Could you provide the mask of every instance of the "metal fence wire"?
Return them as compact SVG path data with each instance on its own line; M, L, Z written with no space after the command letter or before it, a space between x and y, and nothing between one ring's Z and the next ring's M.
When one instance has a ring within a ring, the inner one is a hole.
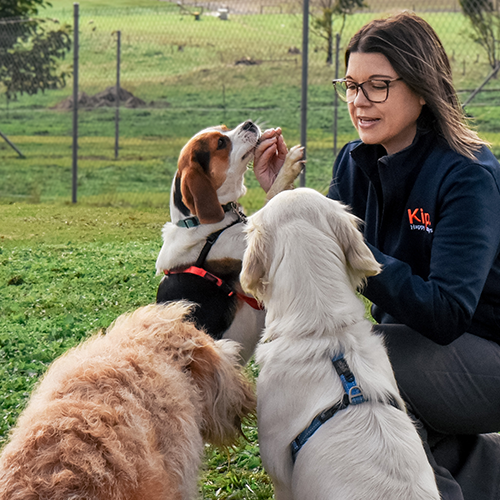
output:
M152 8L79 8L76 21L74 8L45 10L51 17L36 20L0 18L0 134L0 197L0 202L66 200L71 192L72 160L80 163L76 188L84 199L112 203L119 202L121 193L148 193L166 193L169 188L169 178L175 170L177 154L187 138L205 126L225 123L230 127L251 117L265 127L281 126L292 144L304 139L300 132L303 119L303 2L295 0L223 0L216 2L181 0L177 2L160 1ZM344 73L342 54L351 36L369 20L409 8L425 18L439 34L452 63L455 84L464 102L473 94L472 106L490 109L498 100L496 74L500 13L497 6L487 0L461 0L427 0L347 0L342 12L331 10L340 3L329 0L309 0L307 86L308 184L323 190L327 186L337 143L354 138L344 106L335 110L331 79ZM12 76L6 68L11 50L25 50L27 61L14 78L32 78L29 68L40 64L41 51L28 55L34 44L34 36L22 37L19 26L26 22L36 23L47 33L69 25L70 49L60 51L65 56L55 59L57 70L37 92L30 96L29 84L19 90L9 87ZM477 14L491 27L493 40L481 40L464 8ZM78 129L78 149L72 158L73 132ZM78 123L73 122L74 97L78 100ZM75 54L75 21L77 26L78 53ZM78 74L78 89L74 95L74 77Z

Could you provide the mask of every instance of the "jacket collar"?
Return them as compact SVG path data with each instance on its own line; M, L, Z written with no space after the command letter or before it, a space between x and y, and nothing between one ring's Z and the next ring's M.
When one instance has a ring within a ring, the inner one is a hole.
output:
M422 165L425 159L436 142L434 134L425 130L417 129L416 135L411 145L404 149L392 155L388 155L382 145L369 145L361 142L352 150L351 155L359 167L366 173L369 178L380 169L395 168L394 175L404 180L414 168Z
M351 151L351 155L356 164L368 177L376 190L379 201L379 206L385 211L399 209L398 205L406 201L427 158L435 147L438 140L433 133L417 129L417 133L412 144L406 148L392 155L387 155L385 149L379 145L369 145L361 143Z

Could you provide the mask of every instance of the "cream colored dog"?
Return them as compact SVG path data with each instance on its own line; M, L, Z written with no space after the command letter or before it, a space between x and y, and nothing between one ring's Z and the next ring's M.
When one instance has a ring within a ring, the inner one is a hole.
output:
M238 345L230 340L215 341L184 320L190 309L185 303L173 303L168 306L145 306L129 315L122 315L105 335L94 336L53 363L32 396L0 458L0 500L186 500L196 497L198 471L205 440L218 445L231 444L240 432L240 420L253 411L255 402L252 387L242 376L237 359Z
M247 227L248 247L244 256L241 282L244 289L264 302L267 311L265 332L255 354L261 371L257 381L259 440L262 461L274 484L276 500L438 500L439 496L433 473L416 430L405 410L382 339L372 332L371 325L364 317L364 306L355 293L366 277L379 273L380 269L357 228L358 220L339 203L309 189L297 189L278 194L266 206L251 217Z

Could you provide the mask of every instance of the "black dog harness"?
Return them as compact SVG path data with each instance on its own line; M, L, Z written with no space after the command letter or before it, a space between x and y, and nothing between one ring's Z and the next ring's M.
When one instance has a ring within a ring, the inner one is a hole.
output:
M292 441L291 446L292 459L294 464L298 453L310 438L322 425L333 417L340 411L345 409L350 405L356 405L361 404L367 401L357 383L354 375L351 371L347 362L344 358L342 353L331 360L344 388L344 395L342 399L329 408L323 411L316 416L308 427L303 431ZM388 402L397 409L401 409L394 398L390 397Z
M237 219L227 226L209 235L206 239L205 244L195 264L185 269L173 271L169 270L164 270L164 274L167 276L174 274L182 274L184 273L197 275L213 283L217 286L229 296L235 295L253 308L261 311L264 307L254 298L236 291L224 281L222 279L207 271L203 268L208 254L212 247L223 232L233 226L239 223L246 223L247 219L245 215L240 211L236 203L231 202L222 206L224 212L232 211L237 215ZM182 220L176 223L180 227L192 228L200 225L198 217L194 216Z

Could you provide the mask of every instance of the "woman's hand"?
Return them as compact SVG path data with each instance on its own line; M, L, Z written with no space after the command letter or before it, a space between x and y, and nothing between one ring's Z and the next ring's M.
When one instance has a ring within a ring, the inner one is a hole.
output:
M279 171L283 165L288 151L286 144L283 138L281 128L277 128L264 131L256 148L254 160L254 171L256 178L263 189L267 193L274 182Z

